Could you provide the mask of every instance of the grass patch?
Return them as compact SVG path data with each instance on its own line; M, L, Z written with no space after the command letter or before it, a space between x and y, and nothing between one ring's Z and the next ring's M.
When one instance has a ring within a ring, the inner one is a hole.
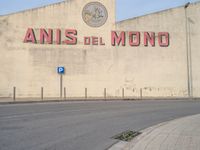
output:
M123 132L111 138L115 139L128 142L130 141L137 136L141 134L141 132L136 131L132 131L128 130L128 131Z

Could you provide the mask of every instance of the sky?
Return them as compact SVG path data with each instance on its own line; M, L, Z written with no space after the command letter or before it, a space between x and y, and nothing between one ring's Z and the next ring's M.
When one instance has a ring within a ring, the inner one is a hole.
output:
M130 18L136 17L155 12L184 5L188 2L193 2L200 1L200 0L116 0L116 20L119 21L124 20ZM43 6L50 4L60 2L65 0L0 0L0 15L3 15L12 13L20 11Z

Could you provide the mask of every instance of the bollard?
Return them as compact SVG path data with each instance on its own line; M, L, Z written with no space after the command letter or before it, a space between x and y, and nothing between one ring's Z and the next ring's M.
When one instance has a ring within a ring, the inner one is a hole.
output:
M44 98L44 90L42 86L41 88L41 100L45 99Z
M64 100L66 100L66 87L64 87Z
M106 90L106 88L104 88L104 99L106 100L107 95Z
M16 99L16 87L13 87L13 100L15 103Z
M85 88L85 99L87 99L87 88Z
M143 92L141 87L140 90L140 99L143 99Z
M122 97L124 100L125 95L124 91L124 87L122 90Z

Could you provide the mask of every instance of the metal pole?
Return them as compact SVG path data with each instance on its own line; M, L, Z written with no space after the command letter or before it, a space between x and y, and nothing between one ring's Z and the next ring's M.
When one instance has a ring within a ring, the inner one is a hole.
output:
M44 91L42 86L41 88L41 100L45 99L44 98L44 92L43 94Z
M62 100L62 92L63 86L62 81L63 83L63 77L61 73L60 78L60 97Z
M125 95L124 88L122 90L122 97L124 100Z
M190 29L191 25L190 27L191 23L190 25L190 20L188 20L188 26L189 38L188 36L189 40L189 44L188 42L189 50L189 61L190 75L190 86L191 90L190 88L191 93L191 97L193 97L193 80L192 65L192 58L191 43L191 27Z
M66 100L66 87L64 87L64 100Z
M187 3L184 8L185 12L185 23L186 39L186 47L187 63L187 78L188 82L187 80L188 92L188 97L192 97L191 90L192 92L191 85L191 67L190 69L191 65L191 57L189 45L188 29L188 18L187 9L190 3Z
M106 88L104 88L104 99L106 100L107 95L106 92Z
M87 99L87 88L85 88L85 99Z
M143 99L143 91L141 87L140 90L140 99Z
M13 87L13 100L15 103L16 97L16 87Z

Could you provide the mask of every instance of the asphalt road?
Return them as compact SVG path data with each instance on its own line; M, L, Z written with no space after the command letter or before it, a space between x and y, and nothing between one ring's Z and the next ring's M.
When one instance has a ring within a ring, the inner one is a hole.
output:
M0 105L0 150L105 150L117 141L111 138L113 136L123 131L130 130L140 130L162 122L181 117L200 113L200 101L154 101L136 101L130 102L126 101L114 102L78 102L70 103L72 102L60 103L24 104Z

